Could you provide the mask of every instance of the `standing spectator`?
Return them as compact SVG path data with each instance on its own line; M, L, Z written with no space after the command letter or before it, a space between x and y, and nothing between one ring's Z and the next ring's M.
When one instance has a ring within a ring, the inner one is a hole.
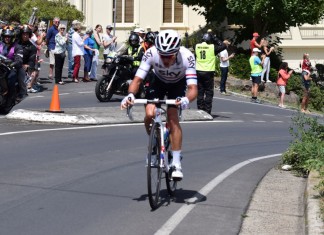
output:
M310 75L311 75L311 63L309 58L309 54L305 53L303 56L302 69L301 78L302 76L303 92L304 90L303 95L301 106L301 112L309 114L311 112L308 110L308 106L310 94L310 90L311 82L312 79Z
M105 62L110 53L114 52L116 47L116 39L118 38L112 35L111 36L111 32L113 28L111 25L107 25L106 28L106 34L104 34L102 38L104 50L103 53L104 60Z
M258 54L261 52L258 48L254 48L253 50L253 54L250 58L249 61L251 69L251 73L252 85L251 91L252 95L251 102L256 103L260 103L262 102L258 99L257 98L259 85L261 82L261 77L262 69L263 71L262 65L264 61L264 56L261 61Z
M137 34L140 38L140 45L144 40L145 34L145 30L142 28L135 28L133 32Z
M48 79L53 79L53 71L55 63L54 51L55 49L55 37L58 32L58 27L60 23L60 19L57 17L56 16L53 20L53 24L49 29L46 36L46 42L49 52L50 63Z
M23 49L23 63L22 68L18 70L18 74L19 94L16 101L20 102L27 94L26 77L26 73L30 76L32 72L34 72L35 68L37 49L31 42L30 39L32 36L32 31L31 27L27 25L23 25L23 26L20 31L20 35L19 42Z
M74 59L73 82L78 83L79 81L79 71L81 64L81 56L85 55L84 54L84 40L80 37L81 25L79 24L74 24L74 31L72 38L72 55ZM83 38L86 39L86 38L87 37Z
M32 43L37 49L35 66L35 70L31 73L31 79L27 85L27 92L34 93L38 92L40 90L36 89L34 88L36 88L35 84L39 75L40 68L40 64L42 61L40 58L43 41L46 36L45 29L35 26L33 30L33 33L31 38L30 39L30 40Z
M58 84L63 85L64 83L62 80L62 73L64 62L66 55L66 44L68 39L67 38L65 34L66 27L64 24L60 24L58 28L59 29L59 33L55 36L55 42L56 44L54 52L55 60L55 83Z
M68 58L68 78L73 78L73 73L74 59L72 55L72 37L75 31L74 28L75 25L80 24L80 22L76 20L73 20L71 26L71 27L68 32L67 50Z
M253 55L253 49L256 48L261 48L262 41L261 39L260 45L257 41L257 40L260 36L256 31L254 34L253 32L253 37L250 42L251 56Z
M229 56L228 55L228 51L225 49L219 53L220 61L221 79L220 86L220 90L221 94L226 95L226 83L228 75L229 67L229 60L234 57L234 53ZM223 42L226 46L227 49L229 45L230 45L230 42L226 40Z
M274 49L274 47L269 48L268 45L268 40L264 39L262 40L261 49L261 57L265 57L264 60L263 66L263 70L261 76L261 81L268 82L266 83L272 82L269 80L270 68L270 55L271 53ZM266 73L266 79L264 79L265 75Z
M226 45L220 41L221 42L215 42L215 45L213 44L214 42L213 36L209 33L204 34L202 39L202 43L197 44L195 48L196 62L196 68L198 83L198 89L197 104L198 108L205 111L211 115L213 97L214 93L214 76L216 65L216 56L218 53L226 48Z
M92 38L93 31L92 27L88 27L86 30L86 34L84 37L84 75L83 82L88 82L92 81L89 78L89 73L91 70L93 55L94 54L96 49L95 48L94 50L95 42Z
M288 73L288 64L287 62L283 62L280 66L279 69L277 81L277 84L279 89L280 97L279 104L278 106L282 108L286 108L286 106L284 104L284 97L286 92L285 88L287 84L287 82L293 72L293 70L290 70Z
M99 60L99 52L100 46L102 46L103 45L100 33L102 33L102 26L100 25L96 25L95 29L92 35L93 36L91 36L95 43L94 46L95 51L93 55L91 71L90 72L90 80L95 81L97 81L97 68Z

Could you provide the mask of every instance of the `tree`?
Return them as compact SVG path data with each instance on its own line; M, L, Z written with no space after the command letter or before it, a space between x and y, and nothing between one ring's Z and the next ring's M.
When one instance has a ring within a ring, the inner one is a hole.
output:
M5 20L10 22L13 21L19 21L22 23L27 23L32 11L33 6L38 8L37 14L36 14L39 19L51 20L56 16L68 21L71 22L76 19L83 22L84 16L81 11L77 10L75 6L70 4L67 0L51 0L53 1L45 0L6 0L5 2L0 4L0 19Z
M292 26L299 26L306 23L312 24L316 24L324 14L324 0L311 0L307 1L303 0L238 0L179 0L179 2L188 5L203 7L204 9L195 8L199 14L205 16L207 23L212 22L222 23L226 18L229 24L241 25L240 35L242 40L250 38L253 32L258 32L262 36L266 36L275 33L280 33L286 31Z

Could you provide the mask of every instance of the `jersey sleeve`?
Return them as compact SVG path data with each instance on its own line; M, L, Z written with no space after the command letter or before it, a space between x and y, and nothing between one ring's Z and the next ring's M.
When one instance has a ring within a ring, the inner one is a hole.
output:
M186 72L185 70L186 76L186 81L187 85L197 85L197 81L196 68L195 70L196 63L194 55L190 52L189 51L185 58Z
M142 79L144 79L149 71L153 62L153 56L152 49L151 51L150 49L146 51L142 58L141 63L137 71L135 76L140 77Z

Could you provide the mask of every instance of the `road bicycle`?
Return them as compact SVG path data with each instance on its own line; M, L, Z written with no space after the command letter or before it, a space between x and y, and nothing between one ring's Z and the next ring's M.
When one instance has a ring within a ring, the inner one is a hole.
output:
M167 122L162 120L163 115L167 121L167 113L166 109L162 108L161 104L171 105L175 105L177 100L162 100L156 99L152 100L144 99L135 99L134 104L156 104L155 112L155 116L152 120L150 127L150 133L148 149L147 162L147 184L149 203L153 211L160 206L160 198L161 182L164 177L166 181L167 192L170 196L174 196L177 186L178 180L172 178L172 172L175 168L171 166L172 160L172 154L170 150L170 142L168 126ZM178 114L180 119L182 110L180 106ZM127 110L127 115L130 116L130 106Z

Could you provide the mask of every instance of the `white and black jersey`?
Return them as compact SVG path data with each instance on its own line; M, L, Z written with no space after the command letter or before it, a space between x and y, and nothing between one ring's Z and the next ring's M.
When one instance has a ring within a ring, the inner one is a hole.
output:
M195 65L195 58L193 54L185 47L180 47L178 54L177 52L177 57L174 64L167 68L164 66L156 48L157 47L152 47L147 50L142 59L140 66L137 71L136 76L144 79L148 73L151 68L153 68L153 71L158 78L163 82L168 84L177 83L182 79L186 79L186 84L189 85L193 84L197 85L197 79Z

